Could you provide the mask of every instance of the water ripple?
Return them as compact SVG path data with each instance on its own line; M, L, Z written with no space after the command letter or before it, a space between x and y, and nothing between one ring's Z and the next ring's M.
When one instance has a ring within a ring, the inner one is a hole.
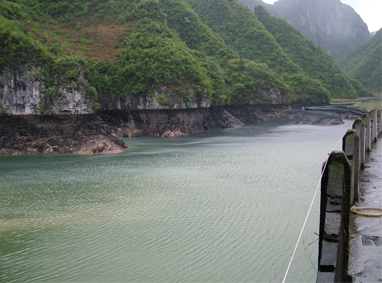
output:
M250 126L178 139L132 139L126 141L132 145L130 150L118 155L9 157L0 157L0 177L3 186L0 190L0 282L65 281L87 282L126 281L230 281L281 281L318 180L321 166L330 149L345 131L347 125L333 127L293 126ZM291 270L291 281L315 282L315 272L305 254L316 260L317 246L305 244L315 240L318 227L318 201L303 238L306 251L300 249Z

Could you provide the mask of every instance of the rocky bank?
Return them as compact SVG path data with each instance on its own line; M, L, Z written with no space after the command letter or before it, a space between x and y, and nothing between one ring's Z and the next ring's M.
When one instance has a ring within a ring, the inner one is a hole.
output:
M266 105L244 105L214 106L206 108L171 109L153 109L117 110L100 111L95 114L61 115L16 115L0 116L0 155L39 154L78 154L115 153L123 151L128 147L123 139L125 137L154 137L165 138L182 137L209 130L238 127L248 124L262 123L271 121L286 124L307 124L334 125L342 123L342 118L354 118L362 116L361 112L353 112L345 107L332 106L308 107L297 106L293 108L280 104L268 104Z
M40 154L68 154L66 153L79 154L108 153L116 153L128 148L120 134L115 127L111 127L94 115L24 115L22 116L0 116L0 155Z

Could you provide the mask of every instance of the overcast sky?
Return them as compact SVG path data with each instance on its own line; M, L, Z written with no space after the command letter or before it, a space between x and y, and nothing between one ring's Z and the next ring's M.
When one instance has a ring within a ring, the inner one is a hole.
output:
M349 5L357 12L368 26L370 32L377 31L382 28L382 0L341 0L342 3ZM263 2L273 4L277 0L263 0Z

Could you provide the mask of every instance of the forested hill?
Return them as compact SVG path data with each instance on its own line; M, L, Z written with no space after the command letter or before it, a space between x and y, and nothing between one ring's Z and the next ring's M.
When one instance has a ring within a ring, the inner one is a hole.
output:
M353 8L343 3L339 0L280 0L271 5L265 3L261 0L238 0L246 5L253 11L256 6L260 5L264 6L269 13L274 16L280 17L286 20L311 40L334 57L338 61L352 50L368 40L370 35L367 25L356 12Z
M326 102L332 97L354 97L367 92L354 80L350 80L327 55L288 25L264 13L256 15L236 0L124 0L104 1L98 0L78 1L19 0L9 1L2 0L0 6L0 113L5 112L17 114L38 113L67 113L90 112L102 108L183 108L225 104L313 102ZM289 45L280 37L281 29L293 35L297 44ZM295 54L304 54L306 61L299 60ZM340 84L333 78L339 78Z
M343 73L332 57L322 51L320 47L312 43L312 41L305 37L296 29L290 25L283 19L270 16L266 10L261 6L257 6L255 9L255 14L265 27L275 38L278 43L294 62L298 64L304 72L314 79L321 81L325 87L329 90L331 94L338 93L346 89L351 89L352 86L358 90L358 95L368 95L367 91L364 90L362 85L357 80L349 80L347 76ZM295 83L296 78L292 78L291 84Z
M367 95L368 91L357 82L349 79L338 66L331 56L325 53L321 48L305 38L300 32L291 26L284 20L270 16L264 8L259 7L257 14L252 12L236 1L202 0L187 0L204 22L222 37L228 45L237 50L241 57L267 64L275 73L279 74L288 85L294 85L295 95L305 95L309 93L302 84L297 88L295 77L297 81L314 83L317 90L321 84L327 89L332 97L354 97L358 94ZM307 83L309 88L312 86Z
M349 76L358 80L370 89L371 89L377 92L382 92L382 54L382 29L380 29L371 39L350 53L344 58L339 63L341 67Z

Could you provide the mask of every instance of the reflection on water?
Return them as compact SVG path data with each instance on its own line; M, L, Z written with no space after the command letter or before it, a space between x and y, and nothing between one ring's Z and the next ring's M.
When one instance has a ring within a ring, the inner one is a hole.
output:
M0 282L50 281L182 281L220 281L233 282L244 281L281 282L320 176L320 168L328 153L349 127L349 123L341 126L290 126L260 125L209 132L185 138L165 139L140 138L126 140L131 149L116 155L70 156L25 156L0 158ZM314 282L317 254L316 235L318 231L318 200L316 200L312 216L309 221L288 278L290 282Z

